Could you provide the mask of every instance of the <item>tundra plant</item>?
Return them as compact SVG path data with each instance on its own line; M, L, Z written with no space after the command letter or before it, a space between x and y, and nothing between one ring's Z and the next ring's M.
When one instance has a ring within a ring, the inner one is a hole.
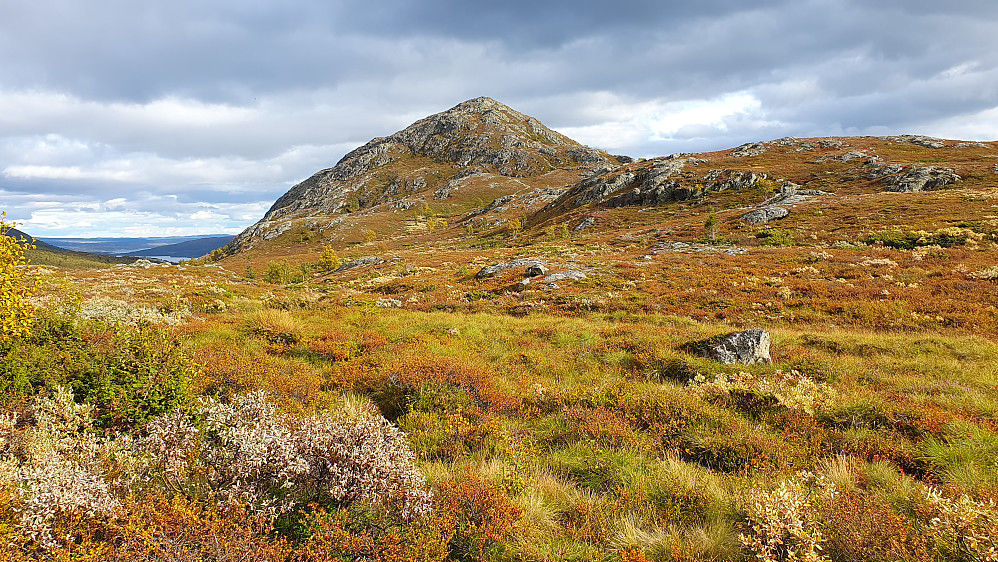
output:
M993 500L977 501L966 495L955 498L945 497L938 488L930 487L923 490L923 495L933 511L933 516L929 523L929 535L935 541L937 546L949 559L958 560L998 562L998 509Z
M837 394L835 390L827 384L818 382L794 370L787 372L777 371L770 376L759 377L743 371L736 374L719 373L710 381L702 373L690 380L690 386L699 394L705 398L730 395L734 391L753 391L773 397L783 406L789 409L803 410L812 415L817 411L833 404Z
M772 562L787 560L816 562L830 560L819 552L824 541L807 483L815 479L810 473L801 473L783 482L774 490L754 487L747 492L744 503L747 519L747 532L739 534L739 541L753 552L757 560ZM819 481L825 495L833 496L837 493L834 483Z
M17 510L20 514L19 525L21 531L44 548L68 539L54 536L54 530L64 526L74 515L111 516L119 510L120 504L113 494L111 483L106 479L103 464L112 448L121 445L118 441L101 442L92 431L92 406L76 404L68 390L59 386L53 395L36 398L33 405L35 425L23 431L16 431L17 421L13 415L4 418L0 435L5 441L0 447L6 458L0 460L0 479L17 486L18 494Z
M175 413L156 419L147 426L149 436L141 442L150 459L150 475L168 488L212 496L224 504L245 504L256 513L272 516L298 508L312 501L335 502L344 506L360 500L376 503L398 505L404 519L427 513L430 508L430 495L425 489L425 480L416 468L404 434L379 415L364 412L350 418L325 414L305 419L292 427L262 391L233 398L228 404L208 399L191 415Z

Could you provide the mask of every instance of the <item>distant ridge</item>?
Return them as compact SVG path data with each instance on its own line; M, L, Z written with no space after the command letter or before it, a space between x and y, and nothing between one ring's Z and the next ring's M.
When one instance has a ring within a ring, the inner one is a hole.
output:
M17 229L12 228L7 231L6 235L16 239L31 240L36 249L28 250L27 255L33 265L65 266L74 267L101 267L111 264L123 264L135 262L135 258L113 256L89 252L79 251L62 248L32 237L32 236Z
M181 258L191 258L203 256L228 244L235 237L231 235L200 238L193 240L172 244L163 245L141 250L130 252L124 255L131 256L147 257L154 256L163 256Z

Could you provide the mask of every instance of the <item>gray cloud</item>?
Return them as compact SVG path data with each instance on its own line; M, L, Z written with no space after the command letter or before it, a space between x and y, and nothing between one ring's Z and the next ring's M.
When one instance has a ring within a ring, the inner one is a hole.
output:
M648 156L680 151L711 150L778 136L919 132L951 137L998 138L998 4L988 0L938 1L920 0L796 0L675 2L628 0L613 4L560 0L474 4L454 0L357 2L310 0L288 2L184 1L168 2L37 0L7 6L0 26L0 206L41 233L75 235L125 222L154 233L174 228L237 230L260 217L248 215L266 206L289 187L374 136L387 135L417 119L478 95L493 96L587 143L619 153ZM114 218L94 226L99 215Z

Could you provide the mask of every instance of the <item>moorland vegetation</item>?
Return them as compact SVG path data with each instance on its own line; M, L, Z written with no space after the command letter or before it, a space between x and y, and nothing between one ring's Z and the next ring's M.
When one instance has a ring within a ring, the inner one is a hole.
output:
M0 347L0 560L580 560L635 562L651 560L998 560L998 173L990 170L998 144L902 138L786 139L693 157L691 173L675 169L675 158L628 162L581 151L531 125L528 141L549 149L504 175L490 165L468 176L435 155L427 173L456 176L419 184L419 163L396 145L369 198L348 190L320 215L273 216L224 252L186 263L31 267L28 245L0 237L4 330ZM771 363L725 364L700 356L694 343L745 328L764 328L772 335ZM920 191L896 193L883 168L926 163L956 170L959 180ZM758 225L743 218L749 211L780 205L789 213Z

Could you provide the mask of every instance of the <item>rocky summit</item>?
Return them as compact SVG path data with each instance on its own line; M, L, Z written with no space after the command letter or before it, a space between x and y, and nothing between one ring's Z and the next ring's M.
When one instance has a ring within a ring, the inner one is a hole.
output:
M292 188L273 205L262 220L242 233L231 245L232 250L245 249L254 238L271 239L293 228L295 219L306 219L365 209L386 203L405 208L413 204L410 198L431 192L436 199L445 198L453 190L460 187L462 179L478 174L490 174L513 178L534 176L562 168L581 167L585 168L606 167L613 159L606 153L586 147L550 129L537 120L488 97L479 97L462 103L448 110L425 118L390 136L376 138L345 155L334 167L320 171Z

